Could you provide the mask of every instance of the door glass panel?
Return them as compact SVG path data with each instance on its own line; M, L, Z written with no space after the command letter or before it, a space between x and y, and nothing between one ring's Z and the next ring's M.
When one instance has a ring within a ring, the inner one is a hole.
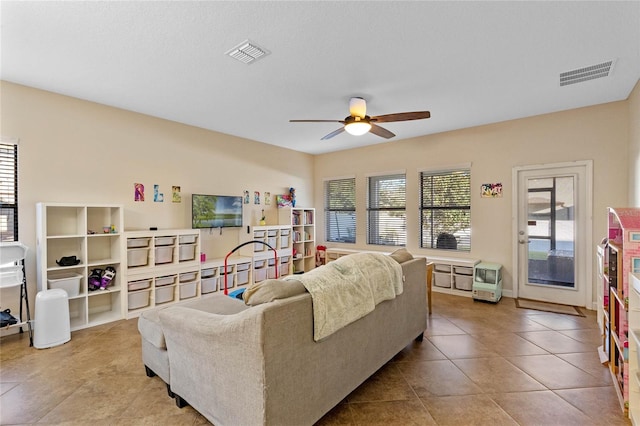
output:
M527 184L528 258L528 284L548 286L557 286L575 288L574 269L575 225L574 212L574 176L567 177L539 178L528 179Z

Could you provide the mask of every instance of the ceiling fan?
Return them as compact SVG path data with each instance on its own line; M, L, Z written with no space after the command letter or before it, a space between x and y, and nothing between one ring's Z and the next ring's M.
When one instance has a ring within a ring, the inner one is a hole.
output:
M345 131L353 135L362 135L368 132L387 139L394 137L394 133L376 124L379 123L406 121L424 119L430 118L430 111L423 111L396 113L376 116L370 116L366 115L366 101L362 98L358 97L354 97L350 99L349 105L350 115L343 120L290 120L290 122L336 122L344 124L344 126L322 137L321 140L327 140Z

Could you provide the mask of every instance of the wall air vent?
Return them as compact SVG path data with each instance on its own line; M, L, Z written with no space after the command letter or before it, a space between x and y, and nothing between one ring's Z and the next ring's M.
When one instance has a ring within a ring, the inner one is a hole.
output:
M237 60L246 64L249 64L254 62L258 59L270 53L265 49L256 45L248 40L246 40L241 43L228 51L225 54Z
M560 76L560 86L565 86L590 80L609 76L614 64L615 60L611 60L599 64L585 67L561 73Z

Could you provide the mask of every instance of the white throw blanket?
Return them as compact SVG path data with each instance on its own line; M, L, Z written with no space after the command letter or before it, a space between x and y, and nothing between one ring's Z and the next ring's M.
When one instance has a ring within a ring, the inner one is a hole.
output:
M314 340L318 341L356 320L363 317L375 309L376 305L382 301L392 299L403 292L403 280L402 269L399 263L387 255L376 253L355 253L338 259L304 274L294 276L289 278L300 280L312 297L314 317Z

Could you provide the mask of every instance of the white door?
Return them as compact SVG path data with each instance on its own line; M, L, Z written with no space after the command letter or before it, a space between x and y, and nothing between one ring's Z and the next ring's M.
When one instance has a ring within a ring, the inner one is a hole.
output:
M517 189L514 208L515 214L514 273L518 283L514 288L516 297L591 308L592 298L591 256L592 208L592 162L576 162L559 164L514 168L514 185Z

